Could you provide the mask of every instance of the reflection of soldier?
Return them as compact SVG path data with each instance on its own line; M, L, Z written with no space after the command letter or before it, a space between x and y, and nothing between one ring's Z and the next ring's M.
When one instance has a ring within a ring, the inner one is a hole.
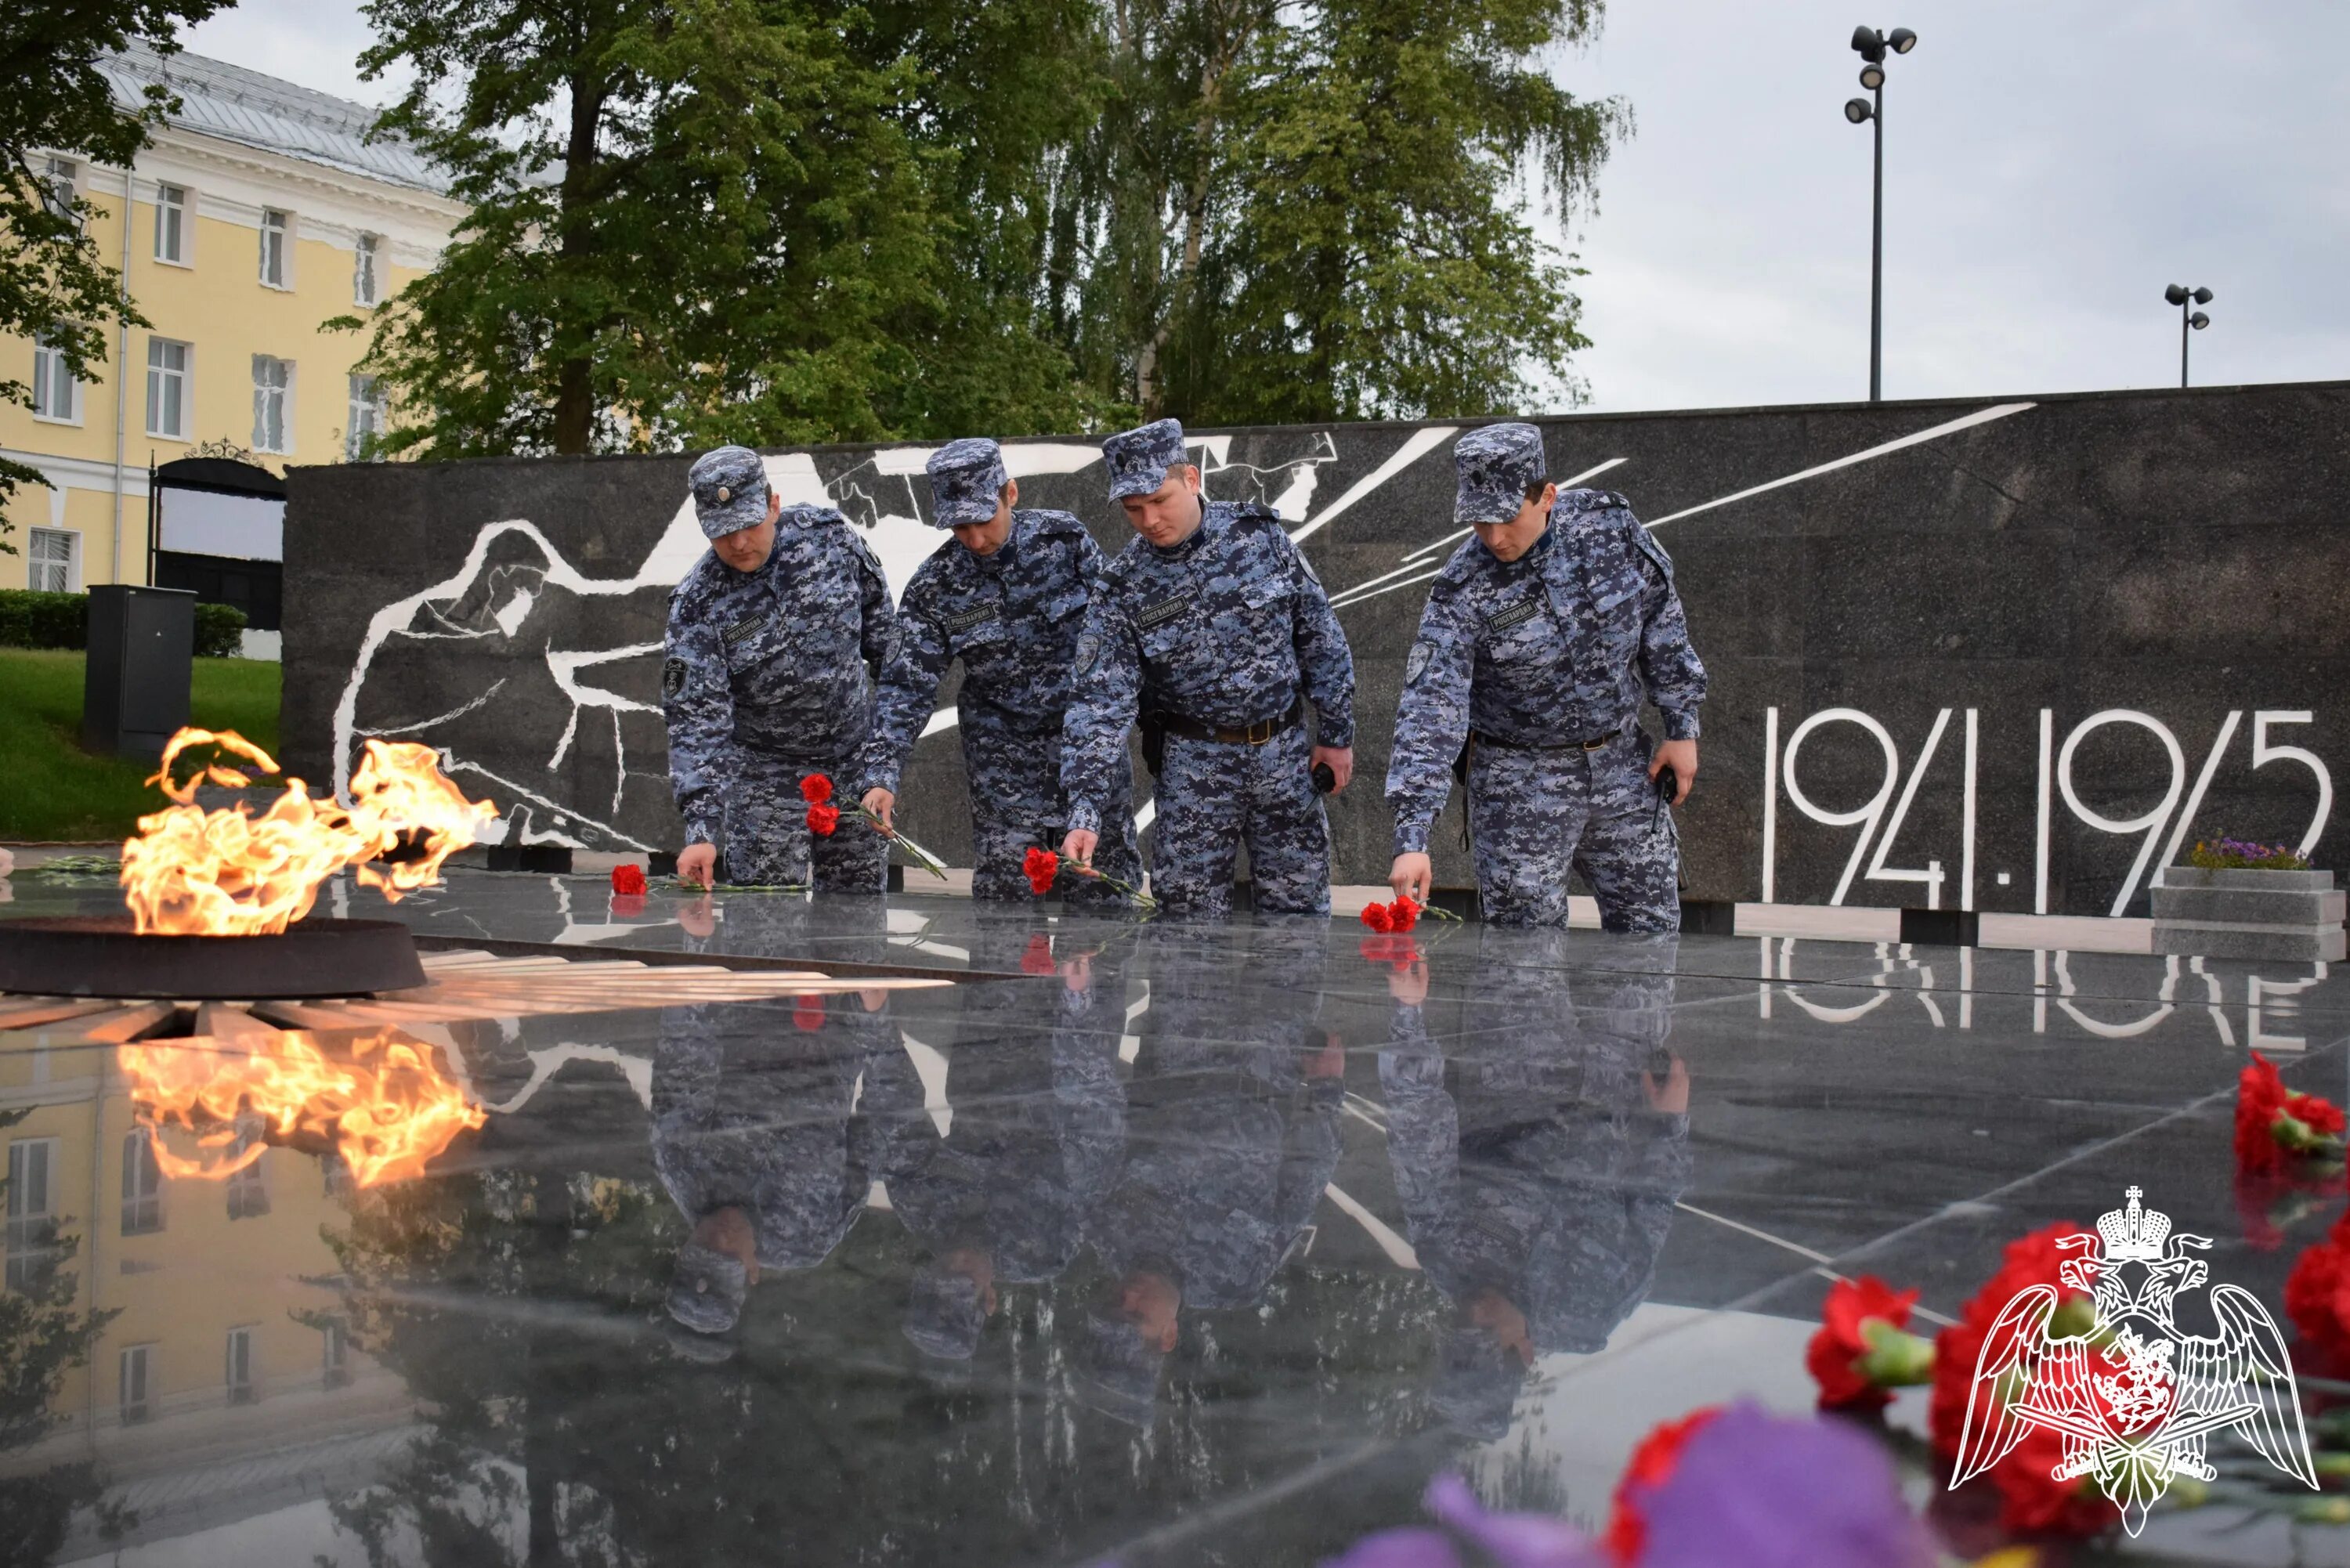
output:
M861 1216L879 1159L869 1112L856 1104L858 1075L904 1052L882 990L765 1002L665 1008L652 1083L653 1161L663 1184L694 1230L677 1260L668 1309L678 1322L704 1334L732 1328L762 1271L812 1269L832 1251ZM806 901L754 895L729 899L723 939L715 937L707 909L686 911L690 949L761 947L805 919ZM827 907L830 914L860 907L851 900Z
M886 876L887 839L859 826L817 838L806 827L799 781L811 773L852 778L871 721L867 667L887 663L896 624L882 571L868 547L831 507L781 506L754 452L726 446L697 459L690 479L698 518L712 547L689 573L671 598L662 681L672 780L686 831L678 875L706 886L716 869L716 843L725 838L727 880L763 885L815 883L827 890L881 892Z
M1571 994L1563 932L1514 934L1488 929L1461 1021L1461 1053L1450 1063L1425 1026L1425 966L1391 976L1392 1044L1379 1060L1395 1182L1423 1272L1455 1305L1435 1403L1452 1423L1485 1440L1505 1429L1517 1386L1539 1352L1595 1352L1646 1294L1687 1172L1687 1071L1663 1049L1670 1026L1673 938L1608 950L1609 972L1580 975L1581 999Z
M1180 929L1149 928L1150 997L1130 1097L1127 1156L1118 1186L1090 1228L1093 1248L1118 1278L1090 1314L1077 1355L1079 1393L1097 1407L1132 1423L1148 1426L1163 1359L1177 1345L1182 1312L1254 1306L1306 1229L1340 1155L1337 1122L1343 1099L1343 1048L1317 1022L1324 935L1317 923L1258 929L1246 960L1187 948Z
M1124 1139L1125 1091L1117 1050L1124 1015L1114 1001L1097 998L1087 970L1072 962L1057 979L972 984L960 988L961 1015L951 1058L950 1131L941 1137L923 1106L921 1087L904 1052L878 1059L866 1090L886 1151L882 1174L894 1212L934 1253L914 1280L905 1325L906 1336L929 1356L959 1362L972 1356L984 1319L994 1310L997 1283L1035 1283L1056 1277L1074 1261L1082 1244L1087 1219L1116 1176ZM1009 970L1035 934L1029 919L1008 920L983 908L972 961L977 969ZM1049 1026L1049 1049L1039 1050L1038 1033Z
M1457 519L1476 528L1438 573L1407 665L1386 795L1396 818L1394 890L1426 902L1430 878L1428 835L1462 765L1480 894L1486 919L1503 925L1565 925L1569 864L1591 881L1607 929L1659 932L1679 929L1677 827L1651 781L1671 767L1680 800L1694 779L1704 672L1690 645L1669 558L1618 494L1591 490L1559 492L1548 481L1539 430L1515 422L1482 428L1459 439ZM1667 739L1649 755L1637 721L1643 688L1663 715Z
M914 574L902 597L899 650L885 672L862 771L865 806L889 823L903 768L949 666L960 659L964 674L956 702L973 822L973 897L985 900L1033 898L1022 862L1028 847L1056 844L1066 817L1060 800L1061 727L1069 699L1069 670L1102 555L1080 521L1064 511L1013 510L1019 494L994 441L975 439L951 442L930 458L934 524L952 530L957 545L934 552ZM1115 757L1101 815L1105 837L1096 862L1107 875L1137 886L1141 880L1129 813L1130 768L1122 747ZM1123 900L1124 894L1070 875L1072 898Z
M1140 719L1146 756L1159 780L1151 858L1152 890L1171 912L1219 916L1227 910L1238 845L1247 843L1257 909L1291 913L1328 912L1328 827L1312 770L1326 765L1334 789L1344 789L1352 770L1354 666L1347 641L1322 586L1274 514L1263 508L1205 501L1179 425L1170 419L1105 441L1111 493L1139 535L1106 568L1077 647L1062 765L1070 828L1063 850L1071 860L1090 861L1125 763L1128 728ZM1319 741L1309 749L1302 718L1309 699L1318 715Z

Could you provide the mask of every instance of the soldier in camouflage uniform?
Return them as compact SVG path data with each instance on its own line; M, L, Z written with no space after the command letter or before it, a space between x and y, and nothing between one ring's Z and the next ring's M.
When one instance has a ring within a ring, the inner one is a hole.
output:
M846 822L829 837L811 835L799 786L803 776L822 772L844 788L854 779L871 723L868 666L885 667L892 649L896 624L883 572L871 550L833 507L781 504L755 452L726 446L698 458L689 476L698 519L712 545L674 592L670 605L662 686L672 784L686 831L678 875L707 885L716 871L716 844L724 838L724 879L742 885L814 885L824 890L881 892L886 876L888 840L861 822Z
M1253 504L1206 501L1176 421L1163 420L1104 441L1110 493L1139 535L1110 562L1076 649L1072 703L1064 727L1063 784L1069 809L1065 855L1084 863L1096 854L1101 825L1118 797L1129 724L1141 720L1145 753L1158 777L1150 887L1170 912L1219 918L1229 910L1237 846L1247 844L1256 909L1288 913L1328 912L1328 826L1312 770L1326 765L1333 788L1344 788L1352 772L1354 668L1347 643L1319 580L1271 511ZM1318 737L1310 747L1302 722L1309 700L1318 717Z
M1326 931L1317 923L1288 922L1255 930L1243 958L1196 947L1180 926L1145 927L1149 1006L1140 1018L1141 1044L1128 1091L1128 1151L1116 1189L1092 1218L1091 1246L1118 1279L1089 1314L1075 1353L1078 1394L1093 1406L1135 1425L1149 1425L1161 1366L1178 1341L1182 1313L1251 1308L1261 1303L1274 1277L1296 1251L1340 1157L1338 1125L1345 1094L1343 1046L1319 1022Z
M1378 1062L1396 1188L1422 1270L1455 1306L1434 1399L1452 1424L1484 1441L1503 1435L1518 1386L1538 1353L1595 1353L1648 1293L1676 1203L1689 1179L1687 1069L1668 1052L1676 937L1648 937L1620 955L1611 950L1608 971L1569 978L1565 931L1513 932L1487 928L1461 1002L1451 1062L1427 1026L1425 966L1391 976L1391 1043Z
M1457 519L1476 528L1436 576L1407 665L1386 792L1395 820L1394 891L1425 902L1431 877L1428 841L1458 766L1464 774L1475 867L1485 919L1503 925L1565 925L1570 865L1592 884L1607 929L1660 933L1679 930L1679 843L1669 805L1685 798L1697 773L1698 708L1705 694L1705 673L1690 644L1669 557L1617 493L1585 489L1561 493L1549 483L1539 430L1513 422L1480 428L1459 438ZM1638 722L1643 689L1662 717L1667 739L1651 753ZM1658 775L1670 767L1678 785L1669 804L1661 799Z
M993 440L972 439L948 443L929 459L935 526L952 529L958 547L939 549L916 571L901 597L899 647L882 679L862 769L865 807L890 824L905 763L929 717L940 681L957 659L964 669L956 703L972 813L974 898L1028 900L1035 897L1022 866L1029 846L1055 846L1066 825L1060 788L1062 721L1069 701L1069 670L1102 554L1077 518L1062 511L1014 509L1018 493ZM1107 781L1096 865L1107 875L1139 887L1141 877L1129 812L1130 765L1121 747ZM1124 894L1065 871L1062 890L1080 902L1124 902Z
M1073 1262L1083 1243L1087 1220L1117 1175L1125 1143L1125 1086L1118 1050L1123 1008L1097 996L1087 968L1066 961L1042 980L961 986L946 1092L953 1115L943 1137L925 1108L922 1087L905 1052L875 1061L865 1096L880 1131L884 1180L893 1212L933 1253L911 1283L904 1327L906 1336L934 1361L968 1361L1002 1284L1036 1283L1057 1277ZM1045 936L1031 917L979 906L972 963L988 971L1013 971ZM1049 1047L1039 1050L1038 1033L1049 1024Z

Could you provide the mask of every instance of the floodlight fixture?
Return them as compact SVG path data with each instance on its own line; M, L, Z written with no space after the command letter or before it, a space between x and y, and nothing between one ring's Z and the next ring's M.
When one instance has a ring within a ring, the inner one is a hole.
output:
M2210 326L2211 320L2207 314L2198 311L2189 317L2189 325L2196 329L2204 329Z
M1873 110L1868 101L1863 99L1856 98L1847 101L1844 108L1845 117L1855 125L1865 123L1873 118Z
M1861 85L1874 91L1882 88L1886 78L1885 70L1881 64L1871 63L1864 66L1858 78Z
M2209 304L2215 296L2210 287L2199 286L2194 287L2173 284L2166 287L2164 297L2167 303L2177 306L2181 310L2180 364L2180 385L2183 389L2189 385L2189 348L2191 331L2206 329L2210 326L2210 317L2201 310L2190 310L2191 306Z
M2210 304L2215 296L2212 291L2208 287L2198 287L2193 291L2192 297L2197 305Z
M1884 156L1883 99L1887 75L1885 63L1887 53L1906 54L1915 47L1918 35L1905 27L1897 27L1888 35L1864 25L1855 27L1849 46L1865 62L1858 79L1872 98L1849 99L1843 108L1846 120L1856 125L1874 123L1870 401L1881 401L1882 317L1882 226Z
M1849 47L1867 60L1873 62L1881 61L1886 51L1886 38L1876 30L1866 26L1856 26Z
M2189 292L2185 286L2174 284L2167 286L2164 296L2167 302L2174 306L2183 306L2189 297Z
M1897 27L1887 36L1887 42L1895 54L1906 55L1916 47L1918 36L1913 30L1904 27Z

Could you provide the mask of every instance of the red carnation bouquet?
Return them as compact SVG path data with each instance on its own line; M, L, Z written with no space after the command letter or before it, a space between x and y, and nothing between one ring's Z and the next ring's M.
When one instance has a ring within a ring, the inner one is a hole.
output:
M1040 898L1050 893L1062 868L1062 861L1056 853L1044 847L1032 846L1025 852L1023 869L1034 893ZM1088 865L1071 862L1067 867L1072 875L1100 882L1127 895L1140 909L1155 912L1159 905L1154 898L1120 879L1110 877Z
M2240 1075L2235 1123L2234 1147L2239 1171L2251 1176L2277 1171L2303 1160L2339 1160L2344 1154L2345 1113L2324 1098L2286 1089L2276 1066L2256 1052Z
M1822 1408L1867 1410L1890 1403L1892 1388L1930 1383L1934 1376L1935 1350L1932 1341L1905 1331L1920 1293L1915 1289L1898 1293L1873 1275L1838 1281L1832 1286L1823 1311L1823 1323L1807 1345L1806 1364L1818 1386L1818 1404Z
M842 810L830 803L836 791L832 779L821 773L803 776L799 788L804 800L808 803L806 824L812 835L828 837L836 831ZM860 805L856 807L856 814L918 864L943 881L946 877L946 867L938 858L909 838L883 824L879 817Z
M1456 922L1461 918L1437 907L1417 903L1407 896L1399 896L1388 904L1374 902L1367 905L1360 914L1361 922L1377 933L1407 934L1414 929L1422 915Z

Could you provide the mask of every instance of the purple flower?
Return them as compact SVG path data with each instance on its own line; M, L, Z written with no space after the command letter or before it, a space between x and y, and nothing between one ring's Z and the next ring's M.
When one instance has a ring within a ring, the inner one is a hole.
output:
M1445 1474L1432 1480L1424 1498L1425 1508L1452 1532L1414 1528L1383 1532L1358 1542L1347 1554L1326 1564L1324 1568L1464 1568L1455 1537L1477 1548L1479 1562L1498 1568L1603 1568L1604 1560L1584 1536L1559 1520L1541 1514L1488 1512L1460 1477Z
M1638 1568L1716 1568L1731 1562L1742 1568L1930 1568L1937 1559L1932 1542L1900 1497L1894 1469L1877 1441L1848 1423L1834 1419L1778 1417L1750 1403L1731 1407L1690 1438L1673 1474L1639 1501L1648 1533Z

